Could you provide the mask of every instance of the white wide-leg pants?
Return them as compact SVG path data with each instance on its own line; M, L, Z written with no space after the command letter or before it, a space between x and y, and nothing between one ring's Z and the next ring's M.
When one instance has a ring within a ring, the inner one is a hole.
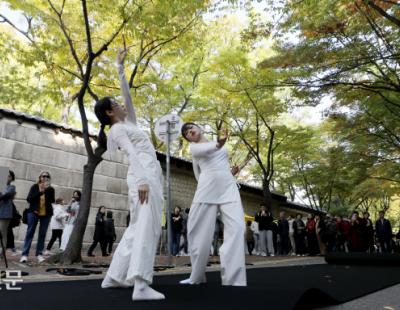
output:
M124 286L133 286L136 278L140 278L150 284L152 283L153 275L153 270L157 245L160 237L161 229L161 220L163 203L162 192L155 193L155 189L150 187L149 203L140 204L138 197L136 186L129 186L130 206L130 223L123 235L113 256L113 258L107 273L110 278ZM128 186L129 184L129 175L128 177Z
M221 219L224 225L223 243L219 250L220 256L222 285L243 286L247 286L246 276L244 239L245 241L245 225L243 208L240 201L218 205L214 205L205 203L196 203L192 204L189 214L188 223L188 236L189 250L192 268L190 279L191 283L200 283L205 281L205 273L210 251L210 249L213 238L218 209L221 213Z

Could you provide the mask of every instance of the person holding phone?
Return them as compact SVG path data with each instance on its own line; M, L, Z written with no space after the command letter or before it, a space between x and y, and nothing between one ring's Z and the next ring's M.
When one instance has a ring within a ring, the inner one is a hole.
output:
M38 224L39 222L39 231L38 240L36 248L36 253L37 261L40 263L44 261L43 253L45 238L50 221L53 214L53 209L52 205L55 201L55 191L51 184L51 177L48 171L42 171L39 176L38 182L31 186L27 199L29 205L27 217L28 223L22 254L20 261L22 263L27 263L31 244Z

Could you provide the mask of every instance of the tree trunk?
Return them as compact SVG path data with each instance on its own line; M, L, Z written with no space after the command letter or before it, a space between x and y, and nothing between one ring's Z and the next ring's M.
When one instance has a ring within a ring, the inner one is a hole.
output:
M81 253L83 240L84 235L88 220L90 209L91 204L92 192L94 173L97 166L102 160L102 158L88 157L88 163L84 166L83 181L82 194L78 216L65 251L59 254L52 256L49 260L49 262L54 263L59 262L65 264L70 264L80 262L82 261Z
M268 209L272 212L272 194L270 190L269 183L269 182L266 177L267 176L264 176L262 184L263 193L263 197L264 201L263 202Z

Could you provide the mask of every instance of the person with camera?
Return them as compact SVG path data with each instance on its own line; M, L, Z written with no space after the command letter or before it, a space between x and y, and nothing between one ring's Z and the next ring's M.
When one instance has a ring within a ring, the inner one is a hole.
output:
M50 221L53 214L53 210L52 205L55 201L55 191L51 184L51 178L49 172L45 171L42 171L39 176L38 182L33 185L30 189L27 199L29 206L27 210L27 224L28 226L25 237L22 255L20 261L22 263L26 263L28 260L29 253L32 242L38 224L39 222L39 229L38 240L36 248L36 253L37 261L40 263L44 261L43 253L45 238Z

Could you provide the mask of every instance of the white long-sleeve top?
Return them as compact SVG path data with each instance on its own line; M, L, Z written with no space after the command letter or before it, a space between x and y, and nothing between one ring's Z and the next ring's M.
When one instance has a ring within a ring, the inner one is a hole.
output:
M65 222L65 218L69 215L68 214L65 210L64 206L62 205L53 203L52 205L53 209L53 215L51 219L50 226L51 229L64 229Z
M156 156L155 150L147 134L137 126L135 109L133 105L129 90L129 87L125 77L123 66L119 64L118 71L122 95L124 99L125 106L128 113L126 120L123 122L119 122L113 125L108 133L107 146L108 151L113 152L120 148L127 156L129 163L128 175L133 177L133 182L138 186L146 184L149 185L154 185L162 188L162 171Z
M198 183L193 203L199 203L220 204L237 201L240 201L240 197L236 181L232 174L230 169L228 152L225 147L217 149L216 142L207 142L205 143L192 143L189 148L193 158L193 170Z
M252 221L251 224L250 229L251 227L251 229L255 234L259 234L259 226L258 222L254 221Z

